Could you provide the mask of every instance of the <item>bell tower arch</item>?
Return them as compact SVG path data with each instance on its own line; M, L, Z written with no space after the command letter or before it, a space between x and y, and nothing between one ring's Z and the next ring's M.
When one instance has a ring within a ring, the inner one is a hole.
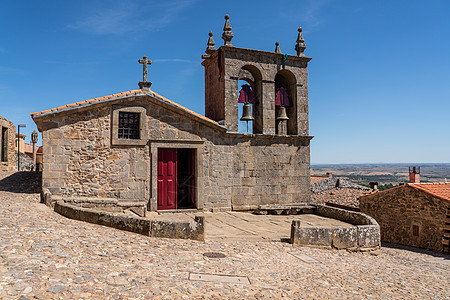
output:
M206 50L206 54L202 55L203 60L202 64L205 69L205 116L218 122L225 126L230 133L237 133L240 116L238 116L239 80L245 80L250 86L256 102L252 104L253 134L278 135L294 136L299 135L305 136L309 135L308 122L308 105L307 64L312 59L304 55L305 46L301 29L299 31L295 48L297 55L282 54L277 41L275 52L271 52L234 47L231 43L233 36L228 16L226 14L222 37L225 44L216 50L212 32L210 32ZM286 114L282 122L278 117L279 107L276 103L280 88L285 91L284 95L289 104L284 103Z

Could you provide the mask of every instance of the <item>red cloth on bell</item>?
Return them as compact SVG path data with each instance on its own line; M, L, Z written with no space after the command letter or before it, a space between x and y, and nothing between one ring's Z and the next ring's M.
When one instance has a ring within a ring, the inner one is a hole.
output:
M286 91L283 87L281 87L277 90L276 94L275 105L278 106L282 106L286 107L290 106L290 103L288 95Z
M247 103L254 104L257 102L255 97L251 88L248 84L246 84L242 86L242 88L239 93L238 103Z

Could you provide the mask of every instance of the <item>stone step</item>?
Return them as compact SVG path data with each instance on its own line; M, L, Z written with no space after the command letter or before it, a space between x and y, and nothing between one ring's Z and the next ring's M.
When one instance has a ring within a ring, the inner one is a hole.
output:
M141 201L118 201L117 204L117 206L124 207L145 207L147 206L147 202Z
M112 205L116 205L118 202L118 200L113 198L94 198L74 197L54 196L53 195L52 200L58 201L61 200L67 203L82 204L93 204Z
M195 208L190 208L188 209L179 209L161 210L157 210L158 214L178 213L191 213L200 212L203 210L199 210Z

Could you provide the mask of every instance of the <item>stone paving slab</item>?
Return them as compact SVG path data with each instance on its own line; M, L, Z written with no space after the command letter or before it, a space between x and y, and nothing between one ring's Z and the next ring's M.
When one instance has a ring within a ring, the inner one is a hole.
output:
M137 234L66 218L48 209L38 201L38 194L25 194L0 191L0 299L57 299L287 299L448 299L450 288L448 261L450 257L427 251L383 247L380 255L374 256L364 253L350 253L345 251L302 248L279 242L209 239L205 242L147 237ZM191 273L247 277L251 284L188 280ZM321 264L307 263L289 253L303 254L316 260ZM209 258L203 255L207 252L217 252L225 254L225 258Z
M204 212L194 212L190 211L186 213L165 213L158 215L150 215L154 219L171 219L185 221L192 221L196 215L205 217L206 229L206 237L212 240L217 239L222 241L227 240L234 241L238 240L247 241L284 241L290 238L291 224L293 220L301 220L301 227L314 227L318 226L327 227L352 227L353 225L342 221L312 214L290 215L256 215L249 212L218 212L214 213Z
M291 252L288 254L290 254L299 259L303 262L310 264L311 263L317 264L321 262L310 256L303 254L299 252Z
M191 273L189 275L189 280L205 281L220 282L224 283L245 284L250 284L250 282L248 278L244 276L223 275L213 274Z

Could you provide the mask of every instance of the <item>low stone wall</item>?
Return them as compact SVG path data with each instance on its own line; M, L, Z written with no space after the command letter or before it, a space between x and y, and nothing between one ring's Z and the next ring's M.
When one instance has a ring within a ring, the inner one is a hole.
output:
M352 251L374 251L380 249L381 245L380 240L380 227L374 219L364 214L331 207L327 207L322 205L317 205L314 211L315 214L330 218L337 219L355 225L351 227L301 227L301 221L293 221L291 227L291 244L295 244L303 246L314 246L340 249L344 249Z
M314 213L321 216L337 219L354 225L374 225L379 226L375 219L365 214L361 213L333 207L322 205L315 205Z
M128 202L120 201L116 199L112 198L98 198L76 197L72 197L56 195L52 195L48 189L43 189L41 193L41 201L51 208L54 208L55 203L61 201L70 205L82 208L90 208L99 211L114 213L124 213L131 212L135 214L140 217L146 217L146 202Z
M148 236L157 237L188 239L203 241L205 240L205 228L204 217L196 216L194 222L186 222L159 220L155 220L139 217L123 215L105 212L92 209L79 207L65 203L62 201L54 202L54 210L59 213L69 218L106 226L118 229L137 233Z

